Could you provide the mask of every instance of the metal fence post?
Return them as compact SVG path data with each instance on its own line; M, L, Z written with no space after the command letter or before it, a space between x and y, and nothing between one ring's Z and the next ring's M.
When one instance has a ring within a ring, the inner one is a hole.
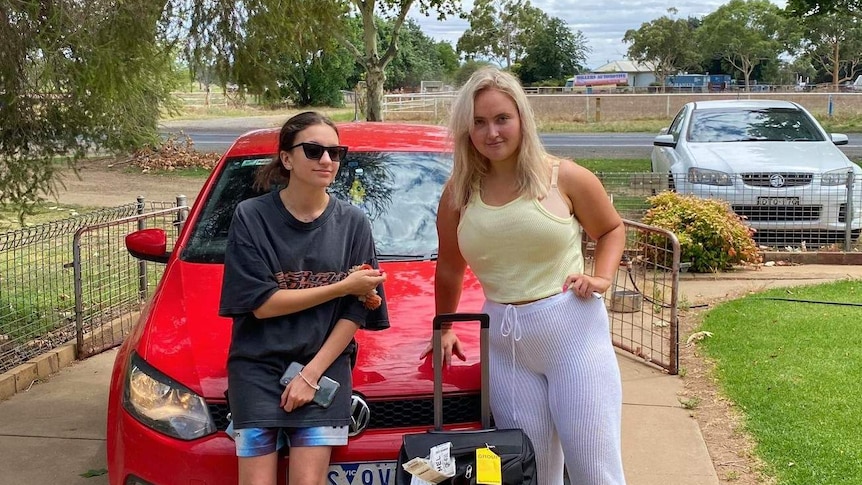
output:
M76 356L80 356L84 350L83 313L83 290L80 240L81 228L74 234L72 247L73 255L73 282L75 303L74 304L76 339Z
M188 209L183 209L177 212L177 218L174 225L176 226L178 235L181 231L187 218L188 214ZM181 194L176 196L176 207L187 207L187 196Z
M855 176L853 171L851 170L847 173L845 211L845 228L844 249L845 253L851 251L852 241L852 223L854 218L853 195L854 180Z
M139 258L138 265L138 269L139 273L138 277L139 285L139 300L142 301L146 300L148 291L147 290L148 286L147 275L147 264L145 260ZM137 196L137 214L143 214L145 211L145 200L143 196ZM143 229L147 226L145 221L142 217L137 223L138 231Z

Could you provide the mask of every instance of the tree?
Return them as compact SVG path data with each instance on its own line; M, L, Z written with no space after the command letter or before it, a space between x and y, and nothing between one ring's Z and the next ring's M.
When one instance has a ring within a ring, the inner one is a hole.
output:
M666 15L647 23L643 23L639 29L631 29L626 32L622 41L631 45L627 51L629 58L653 67L658 82L663 86L667 76L696 64L698 56L694 45L691 41L694 28L692 19L674 19ZM667 13L674 16L677 12L676 8L670 8Z
M0 46L4 59L0 66L0 205L20 207L22 218L44 194L56 194L59 170L64 165L72 167L87 153L127 151L157 140L156 128L162 106L170 106L170 92L174 82L172 46L161 41L168 27L168 12L163 12L162 5L149 0L93 1L56 0L49 2L0 0Z
M400 88L419 89L422 80L441 80L445 77L451 77L454 69L444 66L444 60L441 56L441 48L435 41L422 32L421 28L415 21L408 19L402 30L398 51L394 59L387 65L385 88L391 90ZM383 38L389 35L391 26L383 25L379 28ZM445 42L441 44L447 46L450 54L455 58L455 70L457 66L457 57L449 44Z
M797 30L794 22L785 18L780 9L768 0L731 0L726 4L720 7L714 12L706 16L697 31L698 44L707 56L721 59L742 74L746 86L750 85L751 75L756 66L765 60L776 60L780 53L787 50L789 41Z
M847 80L852 80L862 64L862 20L846 13L831 12L825 14L803 18L801 22L805 31L804 51L816 68L830 73L834 90L838 91L840 83Z
M786 8L788 14L793 17L800 18L823 15L831 13L841 13L851 15L862 19L862 0L788 0Z
M573 32L563 20L555 17L545 22L543 27L535 33L533 41L528 47L518 72L522 83L529 84L544 81L554 81L562 85L567 78L581 71L586 60L586 55L591 52L581 31Z
M542 22L547 19L547 15L539 9L532 6L529 0L506 0L501 3L496 0L476 0L470 13L460 16L469 21L470 26L459 39L456 46L457 51L471 58L483 58L502 63L507 68L520 61L524 55L534 33L542 27Z
M334 38L351 53L365 71L367 105L366 116L369 121L382 120L382 105L386 66L395 58L402 27L409 11L415 3L422 14L428 15L435 10L441 19L460 11L460 2L455 0L193 0L195 8L192 13L189 33L191 58L197 59L209 49L218 61L216 64L226 79L238 79L240 72L248 73L261 63L251 48L244 51L249 57L243 60L236 55L246 38L246 27L250 18L262 18L260 22L272 26L268 40L299 55L321 50L330 39ZM352 14L357 14L362 24L362 42L357 46L352 39L346 24ZM387 42L381 43L378 33L377 17L392 22L392 29ZM181 4L191 0L168 0Z

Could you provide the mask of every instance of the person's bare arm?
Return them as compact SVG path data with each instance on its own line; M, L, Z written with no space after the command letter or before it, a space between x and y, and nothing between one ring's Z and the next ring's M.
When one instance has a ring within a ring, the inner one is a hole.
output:
M288 384L282 394L281 405L288 412L310 402L314 398L315 390L311 385L318 385L319 380L323 374L342 353L352 340L360 326L348 319L340 319L321 348L314 357L301 371L302 376L298 376Z
M281 289L272 294L261 306L254 310L253 315L259 319L295 313L343 296L350 295L362 296L374 289L386 279L385 274L375 268L367 270L358 270L351 273L344 279L334 284L317 287L300 289Z
M587 234L596 241L594 272L593 276L583 275L569 275L564 283L564 288L571 288L578 296L587 297L593 292L604 293L614 281L625 245L625 227L621 218L611 202L600 180L590 171L574 163L564 161L560 166L559 185L561 193L571 201L574 214Z
M435 310L437 314L450 313L457 311L462 289L463 281L466 269L466 263L458 247L457 230L460 218L460 210L452 206L450 186L446 185L438 205L437 217L438 247L438 256L435 273ZM466 359L456 334L451 328L447 328L442 331L443 342L444 364L449 365L453 354L462 360ZM423 358L433 350L430 344L419 357Z

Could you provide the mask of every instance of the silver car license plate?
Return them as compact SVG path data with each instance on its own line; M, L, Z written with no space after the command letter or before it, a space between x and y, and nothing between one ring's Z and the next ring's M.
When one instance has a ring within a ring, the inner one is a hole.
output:
M762 206L792 206L799 205L800 203L799 197L757 197L757 205Z

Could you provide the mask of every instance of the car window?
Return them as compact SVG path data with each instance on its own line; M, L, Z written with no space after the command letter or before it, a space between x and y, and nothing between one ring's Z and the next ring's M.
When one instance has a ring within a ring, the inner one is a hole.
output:
M813 119L800 110L791 108L770 108L768 109L723 109L695 110L692 114L688 141L693 142L706 142L785 141L824 141L825 139Z
M377 252L380 259L429 259L437 252L436 209L443 186L451 171L452 157L450 153L378 152L350 152L342 163L337 176L329 190L331 194L363 209L371 221ZM204 203L198 220L193 227L188 243L181 256L184 261L207 263L223 263L228 230L235 208L240 201L261 194L252 188L255 171L270 161L270 157L230 158L215 183L211 194Z
M667 133L673 135L675 141L678 141L680 137L682 126L682 122L685 118L687 110L686 106L677 113L677 114L669 127Z

